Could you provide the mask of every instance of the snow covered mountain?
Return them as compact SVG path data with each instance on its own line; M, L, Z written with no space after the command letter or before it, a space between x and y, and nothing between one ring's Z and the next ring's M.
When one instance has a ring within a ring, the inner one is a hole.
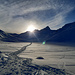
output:
M1 30L0 31L0 39L1 41L12 42L41 42L45 41L50 42L75 42L75 22L71 23L65 25L61 28L57 30L51 30L48 26L40 30L36 30L32 33L28 31L20 34L12 33L7 33Z
M51 36L53 34L51 29L47 26L46 28L39 30L34 30L34 32L33 33L28 31L20 34L6 33L5 32L1 30L2 32L1 34L0 32L1 38L0 40L2 41L11 42L40 42L45 40ZM54 31L53 30L53 32L54 32ZM4 32L4 33L3 34L3 32Z
M75 43L75 22L71 23L65 25L61 28L56 31L56 34L49 38L50 39L46 41L48 42L52 42L50 41L55 42L71 42Z

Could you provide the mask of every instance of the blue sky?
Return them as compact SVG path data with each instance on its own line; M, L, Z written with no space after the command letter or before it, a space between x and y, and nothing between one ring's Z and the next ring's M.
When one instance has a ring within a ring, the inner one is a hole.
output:
M75 20L75 0L0 0L0 29L1 29L7 32L18 33L25 32L28 26L30 25L34 25L37 29L41 29L47 26L49 26L52 30L60 28L65 24L67 23L74 22Z

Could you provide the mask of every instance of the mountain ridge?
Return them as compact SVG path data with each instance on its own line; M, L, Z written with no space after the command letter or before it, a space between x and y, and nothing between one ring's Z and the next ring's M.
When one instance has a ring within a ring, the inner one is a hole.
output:
M56 35L54 35L48 40L46 41L48 42L52 42L50 41L55 42L74 42L75 44L75 22L72 23L66 24L62 27L63 28L58 29ZM59 35L60 35L60 36L59 37Z
M18 34L14 33L7 33L1 30L0 31L0 40L6 42L44 42L42 41L51 42L75 42L75 38L74 40L75 36L75 22L73 22L71 23L66 24L61 28L60 28L57 30L51 30L49 26L46 27L40 30L34 30L34 32L29 32L29 31L22 33Z

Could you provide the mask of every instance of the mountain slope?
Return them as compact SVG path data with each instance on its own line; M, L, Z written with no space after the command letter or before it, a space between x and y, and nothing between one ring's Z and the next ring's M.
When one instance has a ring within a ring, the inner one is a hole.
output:
M50 38L48 38L50 39L46 41L49 42L75 42L75 22L71 23L65 25L61 28L57 30L57 33Z

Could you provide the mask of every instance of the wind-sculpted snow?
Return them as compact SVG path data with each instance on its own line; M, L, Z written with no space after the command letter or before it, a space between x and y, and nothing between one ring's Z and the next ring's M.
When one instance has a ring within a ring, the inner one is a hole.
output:
M32 43L31 43L28 45L23 47L19 50L11 53L7 56L4 56L2 52L0 52L0 75L72 75L68 73L64 70L60 69L58 69L54 68L46 65L40 66L32 63L32 59L28 58L23 58L16 56L27 48L26 47L30 46Z

